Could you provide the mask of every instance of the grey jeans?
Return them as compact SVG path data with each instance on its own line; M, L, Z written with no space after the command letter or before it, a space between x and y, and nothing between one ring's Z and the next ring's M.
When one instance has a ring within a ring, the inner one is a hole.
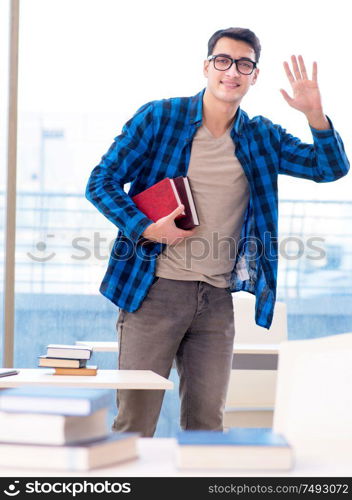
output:
M178 373L180 378L181 429L194 429L223 430L223 413L232 363L234 334L234 317L231 291L227 288L219 288L202 281L191 281L156 278L140 308L133 313L120 309L117 325L119 348L119 368L151 370L167 378L175 358ZM133 431L140 432L142 437L152 437L155 431L164 395L164 390L117 390L118 414L114 421L112 430L122 432Z

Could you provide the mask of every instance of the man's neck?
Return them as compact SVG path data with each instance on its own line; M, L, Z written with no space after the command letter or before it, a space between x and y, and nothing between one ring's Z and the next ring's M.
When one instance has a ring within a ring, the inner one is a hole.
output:
M206 90L203 97L203 124L211 131L214 136L219 136L225 133L231 124L239 107L240 103L229 103L218 100L212 94Z

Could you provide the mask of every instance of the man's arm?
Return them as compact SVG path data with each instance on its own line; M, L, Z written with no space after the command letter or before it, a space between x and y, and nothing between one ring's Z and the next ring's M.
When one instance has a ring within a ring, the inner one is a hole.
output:
M122 231L123 235L135 242L139 242L144 238L151 241L169 244L175 244L186 237L193 236L195 230L184 230L176 226L174 220L184 209L182 204L171 213L154 223L140 211L130 197L123 189L124 184L132 181L139 175L143 175L143 169L153 168L150 164L150 152L152 148L153 136L153 103L147 103L139 109L132 119L127 122L122 131L105 155L99 165L94 168L90 176L86 189L86 198L94 204L98 209L105 216Z
M124 184L132 181L141 173L142 169L149 167L149 154L151 149L153 136L153 103L147 103L141 107L131 119L124 126L120 135L115 140L108 151L102 158L101 162L92 170L86 189L86 198L94 204L100 212L104 215L114 224L121 229L124 235L132 240L137 241L145 229L153 222L139 210L123 188Z
M335 130L330 119L324 113L317 78L317 63L313 62L312 80L308 79L306 68L302 56L298 56L298 63L295 56L291 56L293 75L287 62L284 62L284 68L293 92L293 97L289 96L285 90L279 89L282 95L290 106L305 114L313 136L314 144L306 144L289 134L279 126L275 126L280 134L280 160L279 173L311 179L317 182L327 182L335 180L345 175L349 169L349 162L345 153L343 143L339 135Z
M311 127L314 144L305 143L288 133L283 128L278 125L273 126L279 133L279 173L312 180L316 182L330 182L338 179L346 175L349 169L349 161L344 150L343 142L335 129L330 119L326 117L329 124L329 129L323 130L319 130Z

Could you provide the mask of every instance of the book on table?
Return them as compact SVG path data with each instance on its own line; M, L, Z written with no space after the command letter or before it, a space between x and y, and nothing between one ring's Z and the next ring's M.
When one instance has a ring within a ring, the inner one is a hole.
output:
M271 428L232 428L226 431L182 431L177 434L177 464L179 468L199 469L277 470L290 470L293 466L293 449L283 435L273 432Z
M0 442L43 444L60 445L76 442L83 442L105 437L109 431L107 421L108 411L108 407L104 407L88 415L82 416L70 416L58 414L11 412L0 411Z
M38 366L41 367L64 368L86 368L87 359L74 359L58 358L54 358L43 355L44 356L39 356Z
M113 464L138 457L137 440L139 433L114 433L109 430L107 418L110 401L110 390L77 389L54 387L26 387L5 390L0 393L0 466L43 470L82 471Z
M19 372L18 370L14 369L4 368L0 368L0 377L4 377L18 374Z
M64 375L85 376L93 376L97 375L98 368L97 365L87 365L86 367L80 368L58 368L60 367L55 368L55 370L54 375Z
M74 345L54 344L49 344L47 347L47 351L46 356L53 358L80 359L85 359L89 360L91 357L93 349L88 346L86 347Z
M22 443L0 443L0 466L5 467L28 468L43 470L83 471L106 466L125 461L137 458L138 456L137 440L139 435L138 433L122 433L112 432L102 439L81 443L73 443L66 445L53 445Z
M179 176L174 178L165 178L143 191L132 197L132 199L138 208L149 218L155 222L161 218L169 214L177 208L180 204L184 204L184 211L174 219L177 227L184 229L190 229L199 225L199 220L192 193L188 177Z
M110 405L111 401L111 395L109 390L97 389L76 388L54 387L28 387L5 389L0 392L0 410L12 412L25 412L55 414L72 415L88 415L99 409Z

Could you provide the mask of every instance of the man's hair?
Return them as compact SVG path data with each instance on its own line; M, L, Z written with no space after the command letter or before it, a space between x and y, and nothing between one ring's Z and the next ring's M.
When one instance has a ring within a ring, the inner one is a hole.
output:
M255 55L256 62L258 62L260 57L261 47L260 42L255 33L248 29L244 28L235 27L231 27L226 29L221 29L215 32L211 37L208 42L208 56L211 55L216 44L219 39L225 37L245 42L253 48Z

